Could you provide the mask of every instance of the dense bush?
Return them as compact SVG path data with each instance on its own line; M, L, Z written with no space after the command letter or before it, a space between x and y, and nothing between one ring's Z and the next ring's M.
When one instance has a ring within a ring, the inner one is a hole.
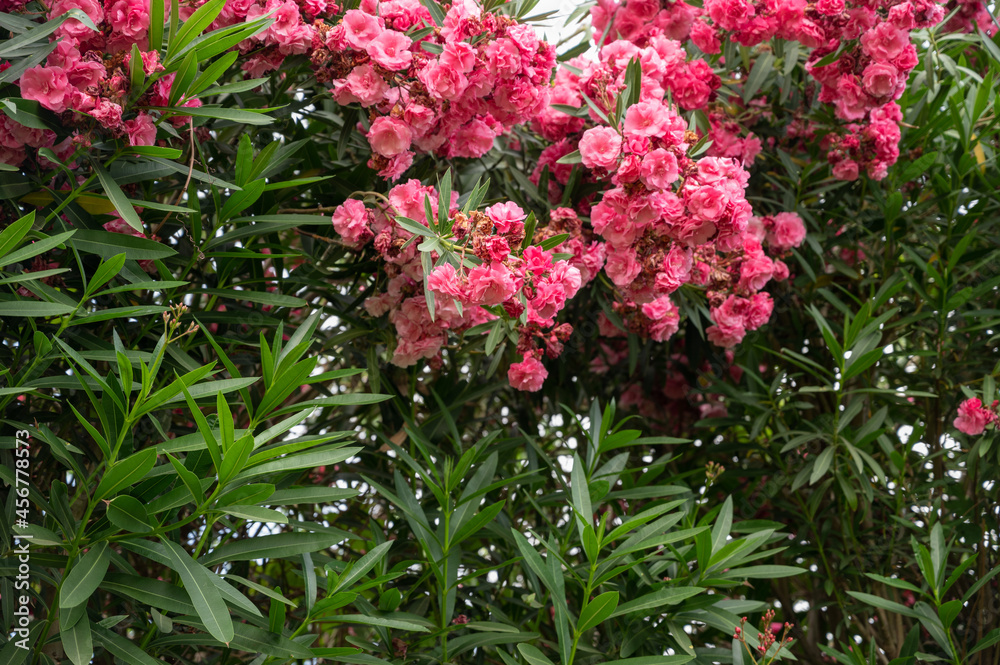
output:
M2 663L452 663L657 665L797 661L869 664L1000 663L997 400L1000 259L996 21L981 1L600 1L575 8L562 45L539 38L535 2L256 0L60 0L53 2L0 3L0 293L3 516Z

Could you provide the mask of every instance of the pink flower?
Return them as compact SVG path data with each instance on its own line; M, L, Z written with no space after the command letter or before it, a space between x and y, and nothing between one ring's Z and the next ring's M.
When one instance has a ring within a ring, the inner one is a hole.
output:
M638 262L634 251L613 251L608 254L605 270L616 286L625 287L632 283L641 271L642 267Z
M451 101L455 100L461 96L468 86L468 80L459 70L443 65L436 61L433 61L418 72L418 78L432 96L442 100Z
M625 133L641 136L657 136L663 133L665 124L669 116L669 111L663 104L657 101L640 102L629 107L625 114L624 129Z
M549 373L535 355L526 355L522 361L518 363L511 364L508 371L508 379L512 387L518 390L533 392L540 390Z
M712 343L725 348L731 348L739 343L745 335L745 314L749 301L731 294L721 306L711 309L711 316L715 324L706 329L706 335Z
M50 67L39 66L26 70L22 75L20 80L21 94L23 98L37 101L46 108L58 113L66 110L68 95L71 87L64 69L60 67Z
M818 0L815 6L817 11L828 16L836 16L843 12L846 6L845 0Z
M851 181L856 180L859 174L859 167L856 161L848 159L844 159L833 166L832 173L835 178L842 180Z
M343 19L344 39L351 47L361 50L365 50L369 43L381 34L384 29L383 20L359 10L352 9L346 12Z
M389 87L370 64L364 64L353 69L344 81L344 85L353 97L337 101L343 103L359 102L364 108L379 103L384 99Z
M744 325L749 330L754 330L765 324L769 319L773 310L774 303L770 295L766 293L756 293L750 298L750 302L744 314Z
M660 271L656 274L655 283L657 290L667 294L672 293L689 280L693 264L691 251L674 244L664 258Z
M753 291L760 291L772 277L773 269L772 261L762 252L757 254L746 256L740 267L740 279L739 283L740 287Z
M536 246L530 246L524 250L523 255L525 270L539 276L543 274L549 270L553 263L553 258L552 253L544 250Z
M397 71L408 68L412 61L412 54L409 49L412 43L411 39L402 33L392 30L386 30L368 43L366 50L375 62L387 69Z
M897 92L902 92L902 82L898 71L892 64L873 62L866 67L862 76L863 88L874 97L896 96Z
M378 171L378 175L383 178L390 181L396 181L412 164L414 156L412 152L405 152L390 158L389 163Z
M718 221L726 211L727 198L722 189L712 186L704 186L694 189L686 198L686 205L689 212L697 218L706 221Z
M721 52L721 43L714 29L706 23L700 20L693 23L690 32L690 38L698 48L707 54L716 54Z
M611 169L616 165L618 157L621 151L622 140L618 132L609 127L598 127L586 130L579 142L579 148L583 164L589 168L598 168Z
M132 38L139 37L145 34L148 29L150 20L148 0L119 0L113 4L107 12L106 17L114 31L121 35Z
M493 262L489 264L483 264L471 270L468 275L468 280L470 292L470 303L489 306L500 304L509 299L515 292L517 288L510 270L501 263Z
M58 0L49 6L49 17L55 19L67 13L71 9L80 9L99 27L105 16L102 4L96 0ZM77 19L73 18L68 20L59 27L56 33L57 36L66 36L78 40L85 40L95 34L92 30Z
M665 189L679 177L679 170L676 156L670 151L659 148L649 152L643 159L640 172L640 179L649 189Z
M340 234L347 244L357 247L371 239L373 235L368 225L369 217L368 211L362 202L354 199L348 199L336 209L332 217L332 222L335 230Z
M468 302L468 293L466 288L453 265L446 263L433 269L428 276L427 284L429 289L442 296L456 299L462 302Z
M864 53L877 61L884 62L891 61L901 54L910 43L908 33L899 29L888 23L881 23L874 28L864 33L861 37L861 42Z
M964 433L970 435L980 435L985 429L986 425L997 419L997 416L988 409L984 408L980 399L976 398L972 398L962 402L958 408L958 416L953 423L955 427Z
M448 155L452 157L478 158L487 153L494 146L495 133L491 127L478 118L474 118L454 133L453 139L449 146Z
M94 109L89 113L105 127L111 129L117 129L122 123L122 110L121 106L105 99L101 99Z
M450 42L445 45L442 53L440 56L440 63L445 66L450 67L464 74L471 72L476 63L476 51L473 46L465 42Z
M752 18L755 14L754 6L745 0L706 0L705 9L712 20L720 27L726 30L734 30L740 28Z
M516 204L512 202L498 203L486 208L485 213L494 224L498 233L505 234L522 224L526 217L526 213Z
M653 322L650 327L650 337L655 341L662 342L670 338L679 328L680 315L677 307L667 295L642 305L642 313Z
M138 146L153 145L155 142L157 129L152 119L148 114L141 113L134 119L125 121L123 124L131 146Z
M767 241L771 247L780 252L784 252L801 245L806 235L806 228L800 216L795 213L784 212L773 216L773 224L768 232Z
M521 52L513 41L505 38L501 38L489 44L486 49L490 72L500 78L507 79L514 77L521 69Z
M372 148L376 152L387 157L392 157L409 150L412 140L412 133L405 121L389 116L379 116L371 125L367 137Z

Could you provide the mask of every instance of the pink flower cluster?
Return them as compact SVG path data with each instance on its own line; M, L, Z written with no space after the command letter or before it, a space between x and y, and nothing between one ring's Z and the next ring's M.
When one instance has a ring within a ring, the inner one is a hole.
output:
M864 171L873 179L881 179L898 157L899 114L893 102L903 93L908 75L917 63L916 49L910 42L910 31L937 25L952 8L956 10L945 30L972 31L979 27L991 34L996 29L982 0L953 0L947 8L933 0L820 0L812 4L802 0L706 0L700 10L681 1L641 0L601 0L590 10L596 39L623 39L643 48L661 37L691 41L705 54L718 54L728 39L750 48L775 38L797 42L811 49L806 68L820 85L819 102L833 106L837 118L850 124L821 129L834 177L851 181ZM716 115L712 123L712 139L725 145L713 148L710 155L747 159L760 145L751 135L741 142L737 124L721 125ZM682 107L695 109L681 96L676 96Z
M893 101L902 96L908 75L918 62L915 48L910 42L909 31L935 25L943 18L945 9L931 0L908 0L901 2L864 2L848 3L843 0L822 0L812 5L802 0L705 0L705 15L692 25L691 40L706 53L720 53L722 39L729 37L746 46L754 46L775 37L800 43L812 49L805 68L820 84L819 101L833 106L837 117L848 122L847 127L836 127L824 140L834 177L852 181L864 169L872 179L881 179L898 157L900 113Z
M601 36L607 34L605 41L620 39L642 44L655 36L662 35L675 40L683 40L687 39L691 26L698 13L698 9L680 0L672 2L661 2L661 0L625 0L620 3L615 0L599 0L590 10L595 40L600 40Z
M694 137L679 114L659 100L641 101L626 109L621 129L602 125L586 130L578 142L582 164L613 186L591 210L592 229L607 242L606 272L620 292L628 328L662 342L678 330L679 314L669 295L688 283L705 289L715 324L707 330L710 341L729 348L741 341L746 331L755 329L768 320L773 306L769 296L760 292L771 279L786 279L789 270L780 259L773 259L764 252L764 240L776 255L802 244L806 230L797 214L785 213L751 222L752 212L744 194L749 175L735 159L715 157L691 158L686 154Z
M371 242L386 264L387 283L384 291L365 300L365 308L373 317L387 314L397 333L392 363L406 367L424 358L435 362L447 340L449 331L462 331L501 316L519 323L518 351L524 360L511 366L508 376L512 387L523 390L539 390L546 375L540 356L557 357L572 330L568 325L555 326L555 316L583 285L583 276L577 262L589 271L591 279L599 268L599 262L581 241L574 246L570 237L562 243L581 252L573 261L557 260L552 252L532 244L523 249L525 213L514 203L497 203L484 212L472 211L467 215L454 208L455 193L449 215L451 226L449 237L438 240L451 245L447 257L436 251L429 252L436 266L425 276L417 243L411 241L413 235L395 220L404 217L427 225L424 204L425 196L437 210L437 192L414 179L392 188L384 200L372 208L352 198L336 208L332 220L335 229L349 246L360 247ZM433 294L433 308L427 301L427 293Z
M331 82L334 99L342 105L357 104L369 111L370 124L366 134L373 153L369 165L385 178L396 181L411 164L416 150L446 157L481 157L493 147L495 137L514 125L528 121L546 107L556 51L538 38L533 29L501 14L486 12L474 2L455 2L448 11L442 27L434 29L429 12L418 0L363 1L358 9L346 11L341 22L330 29L322 28L312 59L319 80Z
M148 77L163 71L158 51L146 51L149 25L149 2L144 0L59 0L48 7L47 19L56 18L73 9L81 11L97 26L96 32L76 19L65 20L49 37L55 45L44 64L27 69L18 80L21 96L61 115L62 124L73 133L55 148L58 155L72 155L76 147L88 145L96 138L123 138L132 146L155 144L157 134L156 118L152 113L129 109L131 49L139 46L143 73ZM48 130L31 130L6 123L0 131L0 143L11 150L0 152L0 160L13 165L20 165L25 159L24 146L52 148L55 136ZM135 107L168 106L173 74L159 79L134 103ZM199 99L181 99L179 105L193 107L202 105ZM176 116L170 119L176 125L183 125L188 119ZM20 149L10 146L11 140L21 140Z
M958 407L958 415L953 423L956 428L967 435L978 435L983 433L988 425L1000 421L998 417L998 408L1000 402L994 401L990 407L986 407L978 397L964 400Z

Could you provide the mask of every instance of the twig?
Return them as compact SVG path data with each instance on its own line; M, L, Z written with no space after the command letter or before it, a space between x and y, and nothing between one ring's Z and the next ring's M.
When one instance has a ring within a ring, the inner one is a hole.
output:
M189 130L191 156L189 162L189 168L186 180L182 189L178 191L176 196L172 205L177 205L183 195L187 190L193 175L195 157L194 120L193 116L190 116L190 132ZM165 216L153 231L151 235L156 236L159 231L172 215L172 211L168 211Z

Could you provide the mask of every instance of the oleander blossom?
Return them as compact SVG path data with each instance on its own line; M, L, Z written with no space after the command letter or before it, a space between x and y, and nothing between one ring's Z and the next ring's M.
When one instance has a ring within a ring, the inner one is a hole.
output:
M555 61L555 49L535 35L533 29L499 13L485 12L473 2L453 3L448 11L442 28L415 41L404 33L409 29L435 26L429 12L418 0L398 0L394 2L362 2L359 8L347 11L339 24L319 26L310 59L318 81L331 85L333 98L341 104L359 104L369 111L370 125L367 135L372 152L369 164L381 177L395 182L407 169L418 152L449 158L479 158L492 148L497 137L515 125L525 123L547 108L550 92L548 84Z
M952 423L958 430L968 435L975 436L983 433L988 425L998 421L997 410L998 403L995 401L990 408L984 407L979 397L964 400L958 407L958 415Z
M383 291L370 295L363 305L374 318L386 315L397 333L391 362L404 368L424 359L437 364L451 332L462 332L477 325L504 318L500 325L513 325L518 333L517 351L524 360L510 366L510 385L521 390L539 390L546 374L540 357L557 358L573 329L566 324L556 325L555 317L583 286L585 270L590 280L601 266L595 251L584 244L579 219L562 214L539 233L542 239L552 236L548 226L576 224L576 238L569 238L560 246L581 251L570 260L556 259L552 252L524 242L526 213L513 202L495 203L484 212L457 210L458 193L453 193L449 211L452 251L431 251L428 255L434 267L425 276L423 259L411 232L397 221L398 216L426 225L425 196L434 211L439 205L437 192L414 179L392 187L384 198L370 204L351 198L335 208L331 222L346 244L358 250L370 243L380 256L388 279Z

